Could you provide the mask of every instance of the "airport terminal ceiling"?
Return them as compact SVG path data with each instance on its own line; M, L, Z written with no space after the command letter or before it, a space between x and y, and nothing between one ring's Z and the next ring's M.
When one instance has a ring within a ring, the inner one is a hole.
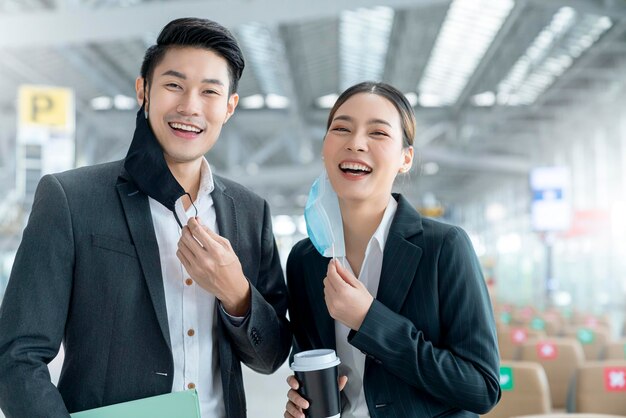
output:
M367 79L387 81L405 92L414 107L418 122L416 145L418 157L413 171L398 186L420 207L423 196L432 196L444 206L459 204L505 182L527 182L530 167L544 164L555 147L566 146L568 135L588 128L590 118L595 123L612 123L615 102L624 107L626 92L626 4L622 1L582 0L456 0L320 1L200 0L0 0L0 192L5 200L15 183L16 94L22 83L69 87L74 91L76 103L76 153L78 166L123 158L129 144L135 117L134 84L145 48L153 43L159 29L172 18L193 15L214 19L230 27L240 41L248 63L239 89L240 107L208 158L217 172L241 182L268 198L276 213L299 214L309 186L322 168L319 157L328 109L337 93L354 83Z

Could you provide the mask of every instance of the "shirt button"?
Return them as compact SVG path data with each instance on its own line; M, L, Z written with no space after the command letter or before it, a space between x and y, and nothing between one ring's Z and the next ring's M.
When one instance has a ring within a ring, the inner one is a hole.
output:
M193 280L191 278L187 278L185 281L185 284L189 286L191 286L193 284Z
M189 389L193 389L197 386L193 383L188 383L187 388Z
M190 329L187 331L187 335L191 337L195 335L195 333L194 329Z

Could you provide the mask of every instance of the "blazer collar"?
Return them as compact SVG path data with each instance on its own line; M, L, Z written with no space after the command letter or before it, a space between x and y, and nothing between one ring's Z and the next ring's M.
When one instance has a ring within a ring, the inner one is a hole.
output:
M222 179L218 176L214 175L213 179L214 185L214 189L211 195L215 206L217 223L220 235L229 240L234 251L238 254L239 244L238 223L237 214L234 197L230 194Z
M395 312L399 312L407 296L409 289L413 282L423 251L420 244L423 230L421 217L406 199L402 195L394 194L394 198L398 201L398 207L391 225L384 252L380 281L377 296L378 300Z
M171 350L171 345L163 283L158 247L148 200L148 196L140 191L123 168L116 186L124 212L130 233L138 255L140 265L142 269L160 328L168 345Z

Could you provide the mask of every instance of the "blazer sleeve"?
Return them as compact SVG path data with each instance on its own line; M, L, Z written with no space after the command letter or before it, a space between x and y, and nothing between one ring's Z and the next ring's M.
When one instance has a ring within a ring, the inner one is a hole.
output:
M69 206L62 186L54 176L48 174L40 181L35 196L31 214L15 259L10 278L0 310L0 406L7 418L69 417L61 395L51 382L47 364L57 355L63 336L71 292L74 260L74 241Z
M287 290L272 229L271 218L268 204L264 201L264 211L261 244L261 264L256 286L251 285L251 305L249 313L241 325L236 325L227 320L223 321L225 328L232 340L232 348L235 353L247 366L258 372L268 374L277 370L284 362L290 350L291 338L291 333L286 315L287 307Z
M440 308L439 317L431 319L439 322L441 338L437 346L425 339L423 332L415 327L409 319L391 310L377 300L373 302L360 329L349 334L348 341L405 383L429 394L443 403L483 415L496 404L500 397L499 374L499 356L492 308L479 264L468 237L460 228L454 227L445 234L436 265Z

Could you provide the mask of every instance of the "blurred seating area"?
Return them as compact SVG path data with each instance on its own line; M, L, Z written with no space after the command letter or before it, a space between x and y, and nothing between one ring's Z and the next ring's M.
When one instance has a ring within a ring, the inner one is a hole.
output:
M557 309L541 310L528 306L519 307L494 303L501 360L500 379L502 390L502 399L494 409L484 416L491 418L508 418L512 417L527 418L602 418L626 416L626 328L621 324L615 324L606 316L574 311L565 312Z

